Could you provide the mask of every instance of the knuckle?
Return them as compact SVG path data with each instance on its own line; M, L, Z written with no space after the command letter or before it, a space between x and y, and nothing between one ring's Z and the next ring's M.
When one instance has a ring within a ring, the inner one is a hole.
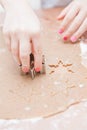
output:
M66 23L67 22L72 20L72 17L68 15L67 15L65 21L66 19Z
M26 29L22 30L24 29L19 29L21 30L17 30L16 33L19 38L22 37L28 37L30 35L30 31Z
M81 21L81 17L80 19L76 19L74 23L74 28L75 28L81 24L79 21Z
M73 33L73 29L69 29L68 32L68 34L72 34Z
M15 28L11 29L10 30L10 34L14 36L17 35L17 29Z
M75 36L77 39L80 35L81 37L81 32L79 31L78 30L75 34Z
M18 29L16 30L17 34L21 34L25 33L25 29L19 28L21 29Z
M83 32L79 31L76 33L76 37L78 37L82 35L82 33Z
M11 35L15 36L17 34L16 30L12 30L11 33Z
M12 35L16 35L17 33L17 31L12 29L7 30L3 29L3 33L5 36Z
M9 35L9 31L6 31L4 28L3 31L4 36L8 36Z
M65 29L67 25L66 20L64 20L60 27L61 28Z

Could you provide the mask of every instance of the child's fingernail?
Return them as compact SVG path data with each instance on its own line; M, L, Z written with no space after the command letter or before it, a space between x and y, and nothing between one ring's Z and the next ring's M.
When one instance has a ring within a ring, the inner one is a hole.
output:
M60 34L64 33L63 32L63 29L59 29L58 32Z
M25 68L22 68L23 72L25 73L29 72L29 69L27 67L23 67Z
M36 72L40 72L40 68L36 68L35 70Z
M64 41L68 40L68 38L69 37L65 36L63 38Z
M69 39L73 42L77 42L75 41L77 40L75 36L73 36Z

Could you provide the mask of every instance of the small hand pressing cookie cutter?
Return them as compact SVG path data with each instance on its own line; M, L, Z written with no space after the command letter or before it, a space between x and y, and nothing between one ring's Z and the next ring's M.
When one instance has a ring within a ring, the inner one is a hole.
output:
M30 72L28 73L26 73L24 74L21 69L21 74L24 75L30 74L32 81L34 79L37 74L46 74L46 70L45 61L45 57L46 56L42 55L42 70L40 72L36 72L34 66L34 56L31 52L30 57ZM19 66L22 67L22 66L23 65Z

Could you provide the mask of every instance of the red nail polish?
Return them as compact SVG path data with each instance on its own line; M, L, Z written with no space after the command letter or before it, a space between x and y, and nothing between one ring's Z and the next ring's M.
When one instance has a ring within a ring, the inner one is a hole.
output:
M21 69L23 70L24 74L25 73L29 72L29 69L25 67Z
M68 38L69 37L65 36L63 38L64 41L68 40Z
M40 72L40 68L36 68L35 70L36 72Z

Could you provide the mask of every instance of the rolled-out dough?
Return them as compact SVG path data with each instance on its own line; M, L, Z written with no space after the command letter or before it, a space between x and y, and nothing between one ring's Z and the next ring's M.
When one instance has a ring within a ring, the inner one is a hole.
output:
M48 117L55 114L63 111L68 108L71 104L74 104L87 99L87 70L81 63L80 51L80 47L79 44L63 43L60 39L57 33L58 27L60 23L56 21L56 17L60 11L59 9L50 9L48 10L40 11L37 13L40 18L43 27L42 30L41 42L42 42L46 59L46 71L47 71L46 75L40 75L38 76L32 81L29 75L25 76L21 76L19 72L19 67L15 64L11 55L5 46L3 38L2 33L0 33L0 118L5 119L21 118L42 117Z

